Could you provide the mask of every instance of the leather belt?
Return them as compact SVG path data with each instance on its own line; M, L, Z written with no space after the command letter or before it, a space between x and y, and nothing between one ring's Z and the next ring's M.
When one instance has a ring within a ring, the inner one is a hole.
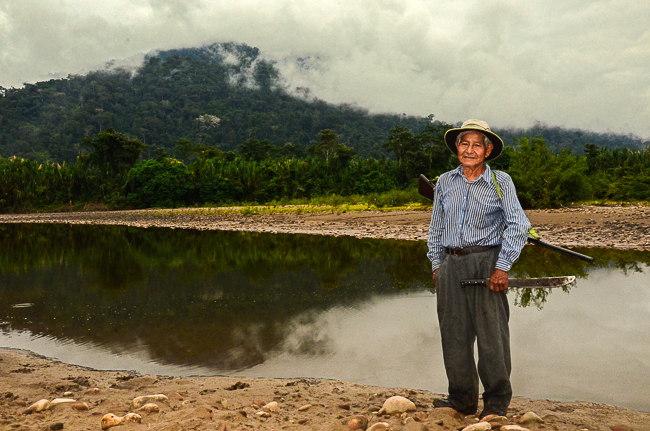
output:
M473 247L457 248L445 248L445 253L456 256L461 256L470 254L475 253L487 251L494 248L499 246L471 246Z

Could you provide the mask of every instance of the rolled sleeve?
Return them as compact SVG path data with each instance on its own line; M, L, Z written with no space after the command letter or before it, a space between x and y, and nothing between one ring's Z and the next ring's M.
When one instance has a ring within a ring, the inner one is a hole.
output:
M506 174L502 174L504 178L499 182L501 185L505 223L505 228L503 234L502 248L496 264L496 268L505 271L509 271L514 263L518 260L520 254L527 241L528 233L531 227L531 225L520 204L516 192L515 187L510 177Z
M444 215L441 200L440 180L438 180L434 189L435 193L432 209L432 213L427 242L428 248L427 256L431 262L432 266L432 271L435 271L440 265L444 251L444 247L442 245L442 239L444 223Z

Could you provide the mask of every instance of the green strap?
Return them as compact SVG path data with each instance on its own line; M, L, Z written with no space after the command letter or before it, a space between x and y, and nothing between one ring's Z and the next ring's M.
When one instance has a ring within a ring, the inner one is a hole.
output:
M491 171L493 182L496 188L497 193L500 199L503 200L499 185L497 181L494 172L495 171ZM539 233L538 235L535 231L531 226L531 228L528 232L533 238L538 239L540 238Z
M493 182L495 185L498 195L501 200L503 200L500 189L500 187L496 179L496 177L494 173L494 171L491 171Z

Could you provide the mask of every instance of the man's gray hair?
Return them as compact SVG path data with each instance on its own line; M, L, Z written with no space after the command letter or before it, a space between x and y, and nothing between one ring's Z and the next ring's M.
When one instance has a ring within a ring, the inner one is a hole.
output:
M488 136L476 130L467 130L458 134L457 138L456 139L456 144L457 146L460 142L463 136L469 133L475 132L480 134L483 135L484 139L484 147L486 151L491 143L491 141L488 137Z

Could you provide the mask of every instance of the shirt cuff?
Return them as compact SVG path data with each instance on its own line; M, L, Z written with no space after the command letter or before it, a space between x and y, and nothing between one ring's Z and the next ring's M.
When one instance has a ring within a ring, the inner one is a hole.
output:
M503 258L498 258L496 265L496 269L499 269L504 271L509 272L511 267L512 267L512 263Z

